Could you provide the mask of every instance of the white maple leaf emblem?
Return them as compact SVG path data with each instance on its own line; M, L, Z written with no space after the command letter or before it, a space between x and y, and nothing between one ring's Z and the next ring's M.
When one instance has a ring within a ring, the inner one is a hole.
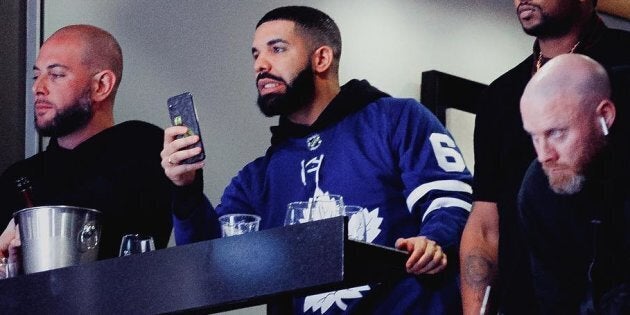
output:
M310 309L314 312L321 310L322 315L334 304L340 309L344 311L347 309L347 304L342 300L355 299L363 297L362 291L369 291L370 287L366 285L357 287L307 296L304 301L303 311L306 312ZM365 208L360 211L364 213L366 222L365 226L366 240L367 242L371 242L381 233L380 226L383 219L378 217L379 207L371 211ZM358 224L351 219L349 222L349 231L350 237L363 232L362 224Z
M366 241L371 243L381 232L380 228L383 218L378 216L379 208L375 208L374 210L370 211L363 209L366 213Z
M341 290L314 295L306 297L304 303L304 312L305 312L312 308L313 312L316 312L317 310L321 310L321 313L325 313L334 303L342 310L346 311L347 305L343 301L343 299L354 299L362 297L361 291L371 290L368 285Z
M317 188L313 197L308 199L308 207L304 211L304 218L299 219L299 223L303 223L313 221L340 216L343 214L343 201L341 195L333 195L326 192L324 193L321 189Z
M380 225L383 219L378 217L378 213L379 207L370 212L367 208L361 208L361 210L350 215L348 226L349 239L371 242L380 234Z

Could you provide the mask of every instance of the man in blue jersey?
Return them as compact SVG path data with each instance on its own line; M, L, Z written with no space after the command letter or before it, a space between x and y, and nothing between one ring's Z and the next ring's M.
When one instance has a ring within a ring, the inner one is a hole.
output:
M471 206L471 176L456 145L447 131L429 111L415 100L393 98L371 86L365 81L353 80L340 87L338 73L341 50L340 32L333 20L321 11L312 8L291 6L271 10L257 24L252 47L259 109L267 116L280 115L279 125L272 128L272 144L265 155L246 165L227 187L218 206L214 209L203 195L199 173L204 163L182 164L178 162L199 153L199 149L186 149L198 140L197 136L175 139L188 129L184 127L173 127L166 130L162 161L166 174L176 184L174 213L176 242L182 244L219 237L218 216L230 212L253 213L262 217L261 230L282 226L287 203L327 195L342 195L346 203L362 206L368 215L367 241L409 251L410 257L406 264L409 276L393 284L360 286L296 299L294 309L296 313L322 313L449 314L462 312L458 284L457 255L460 237Z

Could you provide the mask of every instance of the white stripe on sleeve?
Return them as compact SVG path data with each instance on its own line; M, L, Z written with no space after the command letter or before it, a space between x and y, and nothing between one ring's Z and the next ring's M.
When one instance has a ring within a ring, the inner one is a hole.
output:
M411 212L415 203L422 198L426 194L430 191L435 190L439 190L457 192L463 192L472 193L472 187L468 184L464 182L457 180L440 180L423 184L416 188L411 192L407 198L406 202L409 210Z
M471 204L460 199L448 197L441 198L434 199L425 212L422 218L423 223L428 214L440 208L447 207L457 207L462 208L469 212L471 211Z

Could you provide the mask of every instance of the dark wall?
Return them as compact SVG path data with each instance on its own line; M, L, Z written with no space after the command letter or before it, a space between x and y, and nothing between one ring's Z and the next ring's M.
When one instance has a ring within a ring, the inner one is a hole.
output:
M26 70L25 66L26 46L26 1L18 0L1 0L0 5L0 102L2 116L0 123L0 129L2 133L2 139L0 143L0 172L4 171L8 166L16 161L24 158L25 126L25 80Z

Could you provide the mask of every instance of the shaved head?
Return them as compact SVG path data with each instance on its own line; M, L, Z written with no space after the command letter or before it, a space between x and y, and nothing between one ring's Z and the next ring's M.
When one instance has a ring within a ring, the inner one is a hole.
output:
M524 128L531 136L539 161L549 180L550 189L559 194L574 194L582 189L585 178L585 172L593 159L607 143L608 129L614 121L616 112L614 104L610 99L611 91L608 75L604 68L591 58L576 54L566 54L553 58L536 73L526 87L522 97L520 107Z
M58 30L49 37L46 42L63 38L71 38L80 42L83 48L82 57L82 63L89 67L90 71L95 73L104 70L111 70L115 75L117 80L113 92L114 96L122 78L123 64L122 50L116 39L108 32L100 28L89 25L69 25Z
M86 25L71 25L62 28L51 35L40 48L33 70L33 82L32 91L35 98L35 121L38 132L43 136L56 137L59 145L65 148L73 148L92 135L114 125L113 107L116 94L122 76L123 66L121 47L111 34L97 27Z
M611 93L610 82L606 71L601 65L592 59L586 56L577 54L565 54L554 58L542 67L541 70L534 75L526 87L521 100L521 106L542 106L547 102L535 102L535 100L549 99L576 98L576 102L572 102L568 105L581 106L585 106L595 108L601 100L611 98Z

